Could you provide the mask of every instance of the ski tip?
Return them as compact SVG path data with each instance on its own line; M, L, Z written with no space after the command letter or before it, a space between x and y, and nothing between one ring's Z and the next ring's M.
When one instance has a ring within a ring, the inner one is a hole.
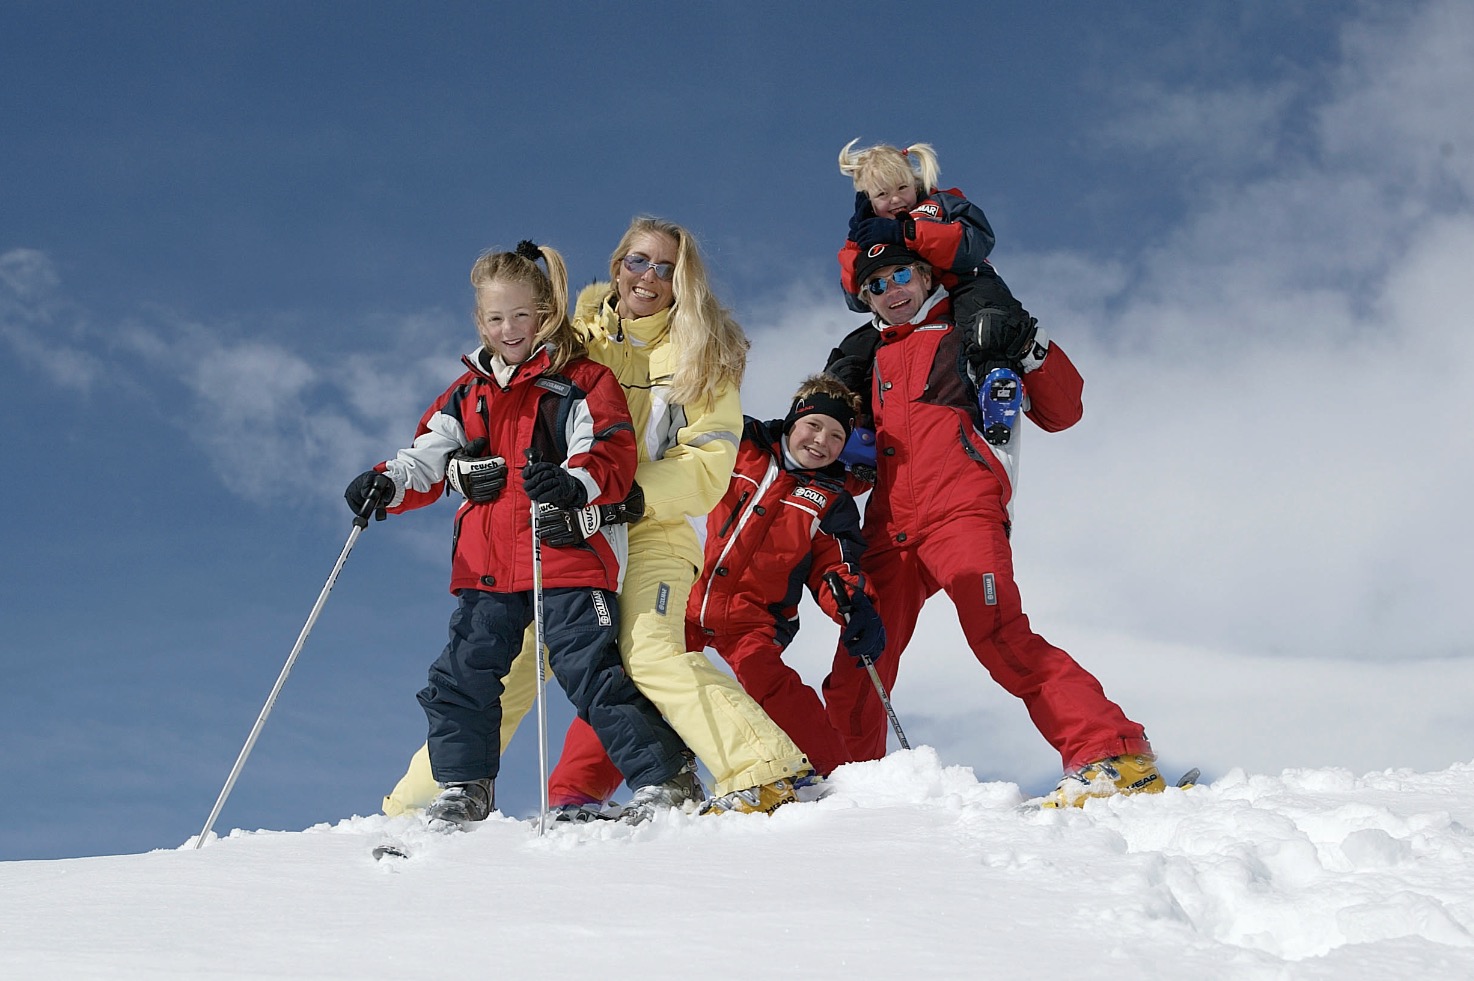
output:
M405 846L397 843L387 842L376 845L371 852L375 860L394 859L409 859L409 853Z
M1196 785L1201 775L1200 769L1195 767L1182 775L1176 783L1174 787L1185 789Z

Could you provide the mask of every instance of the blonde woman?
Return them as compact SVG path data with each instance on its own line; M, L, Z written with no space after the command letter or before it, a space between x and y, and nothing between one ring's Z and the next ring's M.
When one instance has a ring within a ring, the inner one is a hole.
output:
M632 222L610 258L610 282L587 287L578 299L573 322L586 344L590 358L612 369L626 396L637 439L637 481L645 495L646 517L629 527L629 558L619 595L621 657L628 674L712 773L715 797L704 806L709 810L768 811L795 799L795 785L813 772L806 757L733 678L715 667L702 653L687 651L683 629L687 600L704 558L696 529L728 489L743 423L738 392L749 346L740 326L712 294L696 241L686 229L670 221L642 216ZM625 814L629 820L644 820L660 809L700 800L704 791L688 771L661 785L638 788ZM532 658L520 658L503 701L503 741L530 705ZM421 805L428 790L421 753L384 805L388 814ZM564 796L554 786L552 802L573 805L581 802ZM611 788L599 787L583 794L593 804Z

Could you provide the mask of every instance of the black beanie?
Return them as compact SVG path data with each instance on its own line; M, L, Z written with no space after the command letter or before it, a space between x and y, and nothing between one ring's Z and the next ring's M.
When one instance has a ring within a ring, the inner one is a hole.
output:
M850 436L855 420L855 411L847 400L820 391L795 399L789 412L784 421L783 431L786 436L800 417L817 413L829 416L837 421L844 430L846 438Z

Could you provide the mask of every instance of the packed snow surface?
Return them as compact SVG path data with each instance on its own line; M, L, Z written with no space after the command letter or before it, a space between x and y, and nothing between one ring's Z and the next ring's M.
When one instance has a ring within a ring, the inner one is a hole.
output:
M1233 771L1212 783L1156 796L1094 800L1081 810L1044 811L1026 806L1017 785L979 780L924 748L837 770L830 797L763 816L667 814L647 825L553 826L540 838L534 821L495 816L468 834L436 835L411 818L357 817L299 832L237 831L207 844L126 856L0 863L0 978L39 978L701 977L966 978L1474 978L1474 763L1434 773L1291 770L1274 777ZM374 861L371 848L388 837L406 842L412 857Z

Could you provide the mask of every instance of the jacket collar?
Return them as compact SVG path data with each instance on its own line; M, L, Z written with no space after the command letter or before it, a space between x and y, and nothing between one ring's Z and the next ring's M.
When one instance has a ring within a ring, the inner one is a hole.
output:
M923 303L916 315L910 322L897 325L886 325L877 314L873 321L873 326L881 333L882 343L891 343L905 338L920 325L951 321L951 308L950 297L944 288L938 286Z
M472 373L505 389L521 379L540 376L548 371L551 361L546 344L541 344L527 360L518 365L509 366L483 345L471 353L462 357L462 361Z

